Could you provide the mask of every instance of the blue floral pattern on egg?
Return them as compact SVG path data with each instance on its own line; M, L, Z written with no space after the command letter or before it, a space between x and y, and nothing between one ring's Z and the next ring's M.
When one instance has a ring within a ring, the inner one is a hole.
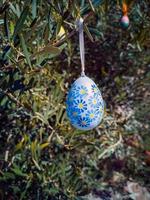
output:
M78 78L72 85L71 90L70 88L69 92L67 96L66 105L66 107L67 115L72 125L77 128L81 130L90 130L96 127L101 121L103 116L104 110L104 103L100 91L96 85L91 79L86 76L85 76Z

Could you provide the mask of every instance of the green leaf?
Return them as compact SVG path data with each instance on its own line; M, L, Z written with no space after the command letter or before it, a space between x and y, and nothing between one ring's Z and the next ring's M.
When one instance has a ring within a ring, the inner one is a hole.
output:
M104 1L105 0L93 0L92 3L93 7L95 7L95 8L101 5ZM81 11L81 15L84 15L88 13L91 7L89 4L85 6Z
M41 144L40 147L41 150L47 147L48 145L49 147L49 142L48 142Z
M59 37L59 35L62 30L60 29L64 26L62 26L62 22L61 21L57 23L56 32L56 39L60 38ZM64 29L63 30L64 32Z
M16 23L13 36L13 39L15 39L16 35L20 32L23 27L25 21L28 15L29 11L29 6L26 6L21 14L21 15Z
M15 178L14 174L9 172L5 172L3 175L3 176L0 177L0 180L6 180L11 179L15 179Z
M21 194L20 200L24 199L25 196L29 187L31 186L31 181L28 181L26 185L25 189Z
M49 46L46 46L41 50L40 51L35 53L32 57L45 54L50 54L48 53L54 54L58 54L62 51L57 47L55 47L51 45L47 45Z
M15 149L16 151L22 149L23 145L23 140L21 140L15 147Z
M87 35L91 41L92 42L94 42L94 40L86 24L84 24L84 29Z
M26 58L27 63L29 64L30 68L32 68L30 58L30 57L25 41L23 36L21 33L20 37L21 41L21 45L25 56Z
M40 169L41 171L41 169L37 161L33 158L32 159L32 160L39 171Z
M33 141L31 144L31 148L32 156L34 157L36 153L37 147L37 140Z
M9 30L8 21L7 12L5 12L4 19L4 23L5 33L8 39L9 41L10 39L10 35Z
M93 28L89 27L90 34L91 33L95 34L94 35L99 37L100 35L104 41L104 36L103 32L100 31L95 28Z
M2 19L0 19L0 25L4 23L4 20Z
M9 7L14 14L19 18L20 16L20 9L19 11L17 4L16 7L11 3L9 3Z
M32 0L32 18L35 19L37 14L37 0Z
M61 39L65 38L65 31L63 26L61 26L57 35L56 38L58 39L62 38Z
M13 34L14 32L14 26L13 22L10 21L10 33Z
M88 0L90 6L92 11L95 12L95 9L93 5L91 0Z
M12 170L15 174L19 176L26 177L28 175L25 173L23 173L19 166L18 166L15 164L13 164L14 169L13 167Z

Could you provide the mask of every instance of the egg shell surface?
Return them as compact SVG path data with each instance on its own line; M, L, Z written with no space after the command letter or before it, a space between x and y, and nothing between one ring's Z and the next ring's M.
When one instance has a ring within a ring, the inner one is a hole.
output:
M122 28L127 28L129 25L129 19L127 15L124 15L121 19L121 24Z
M67 96L66 107L67 115L72 125L76 128L82 130L90 130L98 126L102 119L104 111L104 101L103 101L101 93L99 89L94 82L94 81L86 76L81 76L73 83L69 91Z

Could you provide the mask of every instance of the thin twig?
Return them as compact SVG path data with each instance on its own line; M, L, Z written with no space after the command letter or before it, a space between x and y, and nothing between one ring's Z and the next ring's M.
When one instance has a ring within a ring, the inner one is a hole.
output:
M122 136L123 135L119 134L119 140L114 144L110 146L99 155L98 158L99 159L103 158L104 156L105 155L109 152L113 150L117 147L122 143Z
M0 92L5 95L12 101L21 107L24 107L24 105L19 102L21 101L19 101L10 93L6 91L4 91L1 89L0 88Z

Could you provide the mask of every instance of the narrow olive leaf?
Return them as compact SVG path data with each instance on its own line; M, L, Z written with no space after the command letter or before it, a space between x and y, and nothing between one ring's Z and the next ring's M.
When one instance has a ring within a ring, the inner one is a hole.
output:
M19 18L20 16L20 12L19 14L15 6L11 3L9 5L10 10Z
M84 29L87 35L92 42L94 42L94 40L86 24L84 24Z
M49 142L48 142L41 144L40 147L41 150L47 147L48 145L49 147Z
M129 8L131 8L136 1L134 0L129 0L127 1L128 7Z
M57 22L56 33L56 40L58 38L58 34L59 34L61 30L62 24L60 21L58 24Z
M37 0L32 0L32 18L35 19L37 14Z
M45 26L45 29L43 33L43 38L45 42L46 46L48 44L49 40L49 30L48 26Z
M105 0L93 0L92 3L93 7L95 7L96 9L96 7L101 5L104 1ZM82 9L81 10L81 15L84 15L88 13L90 9L90 5L89 4L87 5Z
M33 163L34 163L38 170L42 170L41 169L37 161L33 158L32 159Z
M17 21L15 27L13 35L13 39L15 39L16 36L21 30L28 15L29 11L29 6L26 6L22 12L21 15Z
M85 0L81 0L81 6L79 7L84 7L85 5Z
M95 28L91 28L90 26L89 30L91 34L92 32L94 35L99 37L100 35L104 41L104 38L105 40L103 32L100 31Z
M22 141L18 143L15 147L15 149L16 151L22 149L23 145L23 140L20 140Z
M6 2L2 4L1 2L0 9L0 14L1 14L6 11L7 8L8 10L9 6L9 2L6 1Z
M93 5L91 0L88 0L90 6L92 11L95 12L95 9Z
M3 24L4 24L4 20L2 19L0 19L0 25Z
M20 200L23 200L27 192L27 190L30 186L31 185L31 181L29 180L27 183L25 188L23 192L21 193Z
M140 52L142 51L139 41L137 41L137 47Z
M10 34L13 34L14 32L14 25L12 21L11 20L9 26L10 30Z
M0 177L0 180L9 180L7 179L11 180L9 179L15 179L16 178L14 174L15 173L5 172L3 176Z
M55 47L51 45L47 46L44 47L44 48L37 52L32 55L32 57L39 56L37 55L50 54L48 53L53 54L60 54L61 52L61 50L57 47Z
M104 5L105 9L105 12L108 13L109 6L109 2L108 1L110 0L106 0ZM118 1L117 4L119 5Z
M63 26L61 26L56 38L59 39L64 39L65 37L65 31Z
M4 27L6 36L8 39L9 41L10 37L9 29L8 25L7 12L5 10L4 19Z
M21 44L23 51L24 54L26 58L27 63L29 64L30 68L32 68L31 61L30 62L30 57L25 41L23 35L21 34L20 36Z
M26 177L28 175L25 173L23 173L19 166L18 166L15 164L13 164L13 168L11 169L15 174L19 176Z

